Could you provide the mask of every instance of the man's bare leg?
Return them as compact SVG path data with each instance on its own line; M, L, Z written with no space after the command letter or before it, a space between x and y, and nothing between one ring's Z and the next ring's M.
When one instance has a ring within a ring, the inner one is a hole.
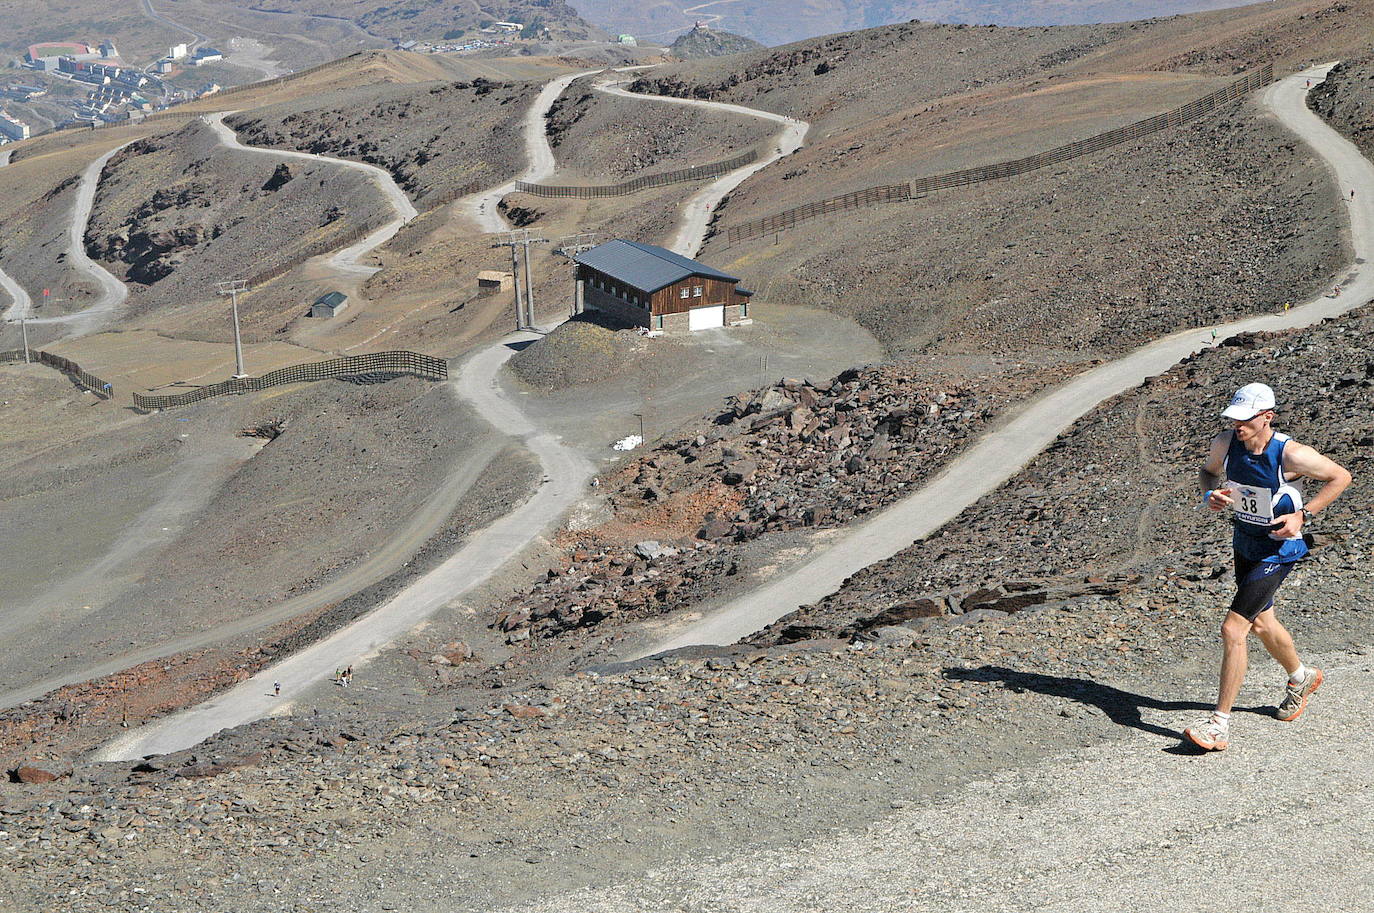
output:
M1259 614L1252 626L1252 631L1261 641L1270 655L1279 663L1291 677L1301 665L1292 636L1276 617L1274 610L1270 608Z
M1229 715L1237 698L1247 670L1248 660L1248 650L1247 639L1253 624L1235 612L1228 612L1221 631L1223 651L1219 692L1216 711Z

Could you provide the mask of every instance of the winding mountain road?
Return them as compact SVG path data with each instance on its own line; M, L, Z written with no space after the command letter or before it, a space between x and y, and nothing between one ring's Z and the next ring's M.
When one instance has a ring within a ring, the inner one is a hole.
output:
M202 704L152 723L107 745L93 757L97 760L125 760L187 748L225 728L292 711L292 696L329 677L341 664L362 665L396 638L492 577L502 566L548 529L583 496L594 465L553 435L538 430L499 388L498 373L520 344L540 338L538 333L517 333L469 357L457 380L457 391L486 421L516 438L539 460L545 473L539 487L530 499L471 539L462 549L383 605L339 631ZM601 70L569 74L549 82L537 97L525 121L529 176L541 179L553 173L556 163L545 132L545 114L560 94L576 79ZM514 187L513 183L470 197L459 206L480 224L494 231L506 230L495 204ZM284 604L236 624L248 631L262 627L263 619L284 620L295 607ZM794 139L799 146L806 126L793 121L786 125L777 149L792 149L794 123L801 126ZM734 178L731 188L776 157L713 181L712 188ZM217 115L210 124L238 148L268 152L241 145ZM703 234L712 203L703 203L698 211ZM271 684L277 680L287 684L287 697L274 696ZM184 649L207 641L207 633L187 640ZM145 652L167 655L165 644ZM310 153L281 153L311 159ZM765 112L767 120L788 120ZM217 640L229 629L213 631ZM637 99L658 100L654 97L630 96Z
M622 657L632 659L693 645L718 645L736 642L805 605L815 603L837 590L847 577L902 550L940 528L985 495L995 491L1083 415L1107 399L1140 384L1146 377L1166 371L1181 359L1208 346L1211 327L1179 331L1078 376L1017 410L1013 418L982 438L918 491L840 536L823 549L768 584L726 604L705 605L674 632ZM1221 336L1304 327L1343 313L1374 298L1374 268L1359 266L1374 257L1374 167L1353 145L1307 108L1305 82L1319 83L1333 64L1326 64L1275 82L1263 92L1262 102L1330 167L1340 189L1357 191L1357 199L1349 204L1352 243L1356 264L1340 282L1340 294L1320 297L1279 314L1245 318L1218 328Z
M771 121L783 125L771 150L754 162L716 179L694 194L683 204L678 229L668 247L675 252L688 257L695 257L703 246L712 214L726 196L751 176L802 147L810 126L807 122L769 112L733 104L629 92L622 88L623 82L596 85L597 89L605 93L649 103L664 103L697 107Z
M222 121L236 111L226 111L204 116L204 120L224 146L231 149L282 158L321 161L362 172L384 196L397 216L357 242L331 255L326 262L332 269L354 276L368 277L381 268L364 264L360 261L395 236L402 226L417 216L418 212L409 198L386 170L374 165L324 155L246 145L240 142L235 132Z
M69 264L84 274L98 286L99 294L91 305L76 313L52 317L30 318L30 324L67 324L70 328L70 335L83 335L96 331L114 315L127 299L128 291L124 283L90 258L85 250L84 237L93 206L101 173L112 157L134 142L130 140L108 151L88 165L81 176L69 226L66 253Z
M532 183L543 181L553 174L556 168L556 160L547 136L546 117L553 104L572 83L580 78L602 72L597 69L566 74L551 81L541 89L524 118L523 130L527 159L527 167L518 178L467 197L459 202L458 209L485 233L497 233L508 231L511 227L499 210L500 199L516 191L517 180Z
M462 549L376 610L209 701L132 732L101 749L93 758L99 761L132 760L149 754L169 752L194 745L220 730L292 710L291 696L324 679L342 664L361 665L393 641L442 608L491 578L513 557L549 528L583 495L594 466L546 432L539 432L499 390L496 373L517 349L512 345L540 338L536 333L519 333L505 343L481 350L468 360L458 380L459 392L488 422L520 440L543 463L545 479L530 499L468 540ZM275 680L284 683L288 697L275 697L271 685Z

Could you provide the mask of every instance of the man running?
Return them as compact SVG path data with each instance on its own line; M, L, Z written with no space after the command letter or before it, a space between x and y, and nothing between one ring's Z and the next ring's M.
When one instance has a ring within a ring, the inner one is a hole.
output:
M1294 565L1309 553L1301 530L1310 519L1335 500L1351 482L1351 473L1328 458L1272 428L1276 404L1272 389L1263 383L1251 383L1238 390L1222 415L1233 422L1233 429L1215 436L1199 477L1207 506L1217 512L1233 506L1233 545L1237 591L1221 628L1223 651L1218 702L1210 719L1183 731L1186 738L1205 750L1223 750L1229 746L1229 719L1247 669L1247 635L1253 632L1289 674L1285 695L1276 712L1280 721L1294 721L1303 713L1309 696L1323 683L1323 671L1302 664L1288 630L1276 619L1273 604L1277 590ZM1324 487L1304 506L1300 491L1291 483L1304 478L1322 482Z

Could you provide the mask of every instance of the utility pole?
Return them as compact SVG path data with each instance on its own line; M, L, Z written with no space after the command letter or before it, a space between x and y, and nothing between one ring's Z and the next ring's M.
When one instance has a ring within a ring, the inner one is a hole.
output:
M28 316L21 316L19 320L23 342L25 364L31 363L29 344L27 333L27 328L26 324Z
M528 230L511 231L506 238L493 246L507 246L511 247L512 269L515 291L516 329L520 330L534 327L534 304L529 249L531 244L548 243L548 239L531 237ZM524 283L525 301L521 302L521 293L520 269L516 249L521 247L524 249Z
M236 366L235 380L247 377L244 364L241 341L240 326L237 304L237 294L247 290L246 280L227 280L216 283L218 294L231 296Z
M512 263L512 273L514 296L514 306L517 331L524 330L524 325L521 304L521 279L520 281L517 247L515 243L510 243Z
M552 249L552 253L566 258L576 264L576 255L591 249L602 243L600 234L588 232L569 236L559 240ZM570 316L575 317L584 312L585 282L574 275L573 298L570 309Z

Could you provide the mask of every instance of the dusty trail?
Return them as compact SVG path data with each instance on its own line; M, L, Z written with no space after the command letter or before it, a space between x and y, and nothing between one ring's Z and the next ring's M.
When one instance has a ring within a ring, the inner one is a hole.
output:
M403 225L416 217L418 213L408 197L396 183L390 173L377 166L323 155L243 145L233 130L223 123L224 117L237 112L225 111L206 116L205 120L223 145L231 149L279 157L321 161L363 172L385 197L396 214L396 218L352 245L331 255L325 263L339 272L355 276L366 277L378 272L381 268L362 264L361 260L395 236Z
M70 335L84 335L95 331L111 318L128 297L127 287L117 278L91 259L87 254L84 244L84 236L90 217L100 176L104 168L111 158L134 141L130 141L113 148L92 162L82 174L69 228L67 251L68 262L80 271L87 274L100 288L100 294L92 305L77 313L56 317L31 318L30 323L37 324L59 323L70 325ZM13 316L29 316L25 313Z
M187 46L188 53L192 53L201 45L209 42L209 37L166 17L155 10L150 0L142 0L142 5L145 15L154 21L184 33L192 38L192 43Z
M398 532L377 546L363 561L316 588L216 628L143 646L80 670L52 676L22 687L0 692L0 709L5 709L63 686L113 674L144 662L208 646L264 629L346 598L378 582L394 572L442 527L506 442L497 435L489 433L477 441L429 499ZM175 477L169 485L166 501L193 497L190 490L205 490L204 501L214 494L214 488L206 485L206 473ZM98 564L100 574L123 569L130 555L116 556L112 554ZM94 566L78 580L65 582L63 589L105 580L102 576L89 577L98 570ZM156 533L144 549L167 544L167 536L176 534ZM161 529L157 521L146 524L149 530ZM50 594L43 602L52 604L57 598ZM0 620L0 632L7 630Z
M386 603L359 620L199 706L151 724L108 745L93 757L102 761L130 760L154 753L165 753L194 745L218 731L267 716L291 712L291 695L327 678L342 663L361 665L418 623L492 577L511 558L557 521L582 495L594 466L549 434L539 432L501 392L496 381L497 372L516 350L506 343L482 350L468 360L457 383L461 395L472 403L483 419L523 441L545 467L545 479L529 500L470 539L462 549ZM283 681L289 697L273 697L271 683ZM538 334L526 333L511 337L509 342L534 340Z
M810 125L806 122L765 111L727 103L634 93L624 90L619 83L597 85L598 90L612 95L651 102L701 107L727 113L754 117L783 125L770 152L753 163L722 176L697 192L683 204L679 227L668 247L675 252L688 257L696 257L704 243L711 215L725 197L751 176L802 147Z
M235 467L251 456L255 445L230 432L212 437L176 462L165 478L161 496L119 532L106 552L75 573L50 588L28 605L6 607L0 617L0 644L23 645L26 633L51 625L69 625L85 615L101 611L115 593L143 574L161 549L174 543L189 523L210 501L220 483ZM22 689L23 693L0 695L0 710L70 682L86 680L99 673L86 668L59 681L39 683ZM126 662L109 671L118 671L136 663ZM0 656L9 651L8 647L0 650Z
M16 281L0 268L0 287L9 297L11 301L4 314L4 319L8 321L26 318L32 313L32 304L31 299L25 289Z
M515 191L517 180L532 183L544 180L553 174L556 168L556 160L546 134L546 117L553 104L573 81L603 71L597 69L578 72L558 77L546 84L536 97L525 117L523 127L528 162L525 171L516 179L465 198L459 202L458 209L485 233L496 233L510 230L510 226L497 208L501 199Z
M663 913L692 910L719 913L845 913L1035 911L1046 913L1134 913L1138 911L1363 910L1374 889L1374 761L1374 705L1366 698L1374 684L1374 669L1366 656L1319 657L1329 679L1299 722L1289 724L1249 713L1238 713L1231 748L1220 755L1197 756L1163 749L1159 735L1132 727L1106 748L1084 751L1039 767L1018 767L937 800L899 811L859 832L731 859L669 867L615 887L551 896L501 913ZM1143 726L1175 731L1192 719L1142 706ZM1292 829L1293 840L1275 837L1275 830Z
M1178 332L1076 377L1017 411L1014 418L982 439L919 491L851 530L774 581L730 603L705 606L668 637L660 636L624 658L635 658L691 645L732 643L835 591L853 573L893 555L957 517L964 509L1002 485L1079 418L1106 399L1140 384L1146 377L1166 371L1183 358L1206 347L1211 327ZM1357 149L1307 108L1305 81L1321 82L1332 63L1275 82L1264 93L1262 101L1332 169L1339 188L1357 190L1357 200L1349 205L1352 245L1357 265L1374 256L1374 167ZM1342 281L1339 296L1317 298L1281 314L1242 319L1219 328L1223 338L1249 332L1303 327L1343 313L1374 298L1374 270L1356 265Z

